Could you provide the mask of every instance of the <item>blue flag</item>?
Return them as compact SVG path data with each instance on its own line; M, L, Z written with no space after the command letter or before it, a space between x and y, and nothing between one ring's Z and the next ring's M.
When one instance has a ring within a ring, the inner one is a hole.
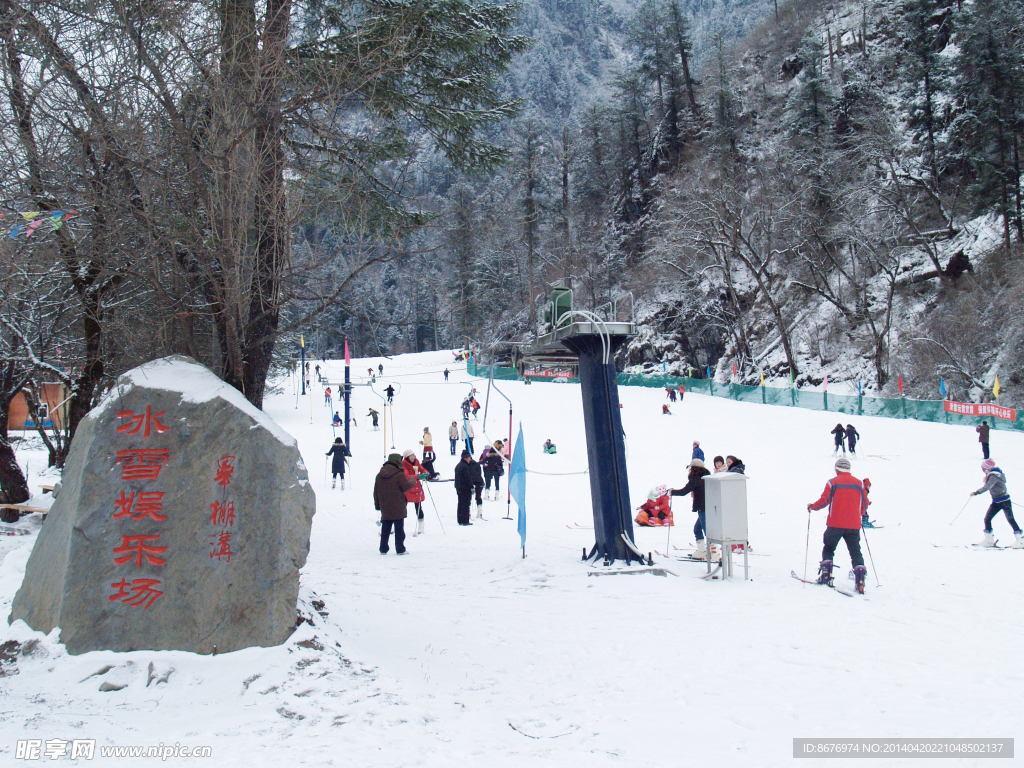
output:
M944 400L946 397L946 390L944 382L944 378L940 376L940 392Z
M511 496L518 506L518 532L521 538L521 546L525 548L526 531L525 495L526 485L526 474L525 451L522 425L520 424L519 433L515 445L510 465L508 484Z
M711 374L709 364L706 368L707 378L710 379L711 379Z
M858 396L861 396L862 394L861 384L861 380L858 380Z

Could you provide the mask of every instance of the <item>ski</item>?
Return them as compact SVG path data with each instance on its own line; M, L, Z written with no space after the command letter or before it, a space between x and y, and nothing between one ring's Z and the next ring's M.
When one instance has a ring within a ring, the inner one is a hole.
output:
M1014 547L1005 547L997 545L989 546L984 546L979 544L961 545L943 545L933 544L933 547L940 548L957 548L983 550L1004 550L1011 549Z
M825 584L830 588L839 593L845 596L854 597L855 593L846 591L832 584ZM812 581L804 579L799 576L793 571L791 569L791 576L795 579L806 584L819 585L817 581Z
M581 526L577 524L569 525L567 523L566 527L571 530L593 530L593 526Z

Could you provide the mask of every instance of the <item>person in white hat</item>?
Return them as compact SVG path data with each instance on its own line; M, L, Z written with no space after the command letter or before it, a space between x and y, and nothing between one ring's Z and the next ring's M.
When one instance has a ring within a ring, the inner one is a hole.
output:
M850 461L844 457L835 462L835 477L828 480L822 494L818 500L807 505L808 512L829 506L829 511L823 540L824 544L818 579L818 584L831 584L834 554L839 541L845 539L854 569L857 591L863 593L865 588L866 570L860 548L860 534L863 514L867 507L867 497L863 482L852 475Z

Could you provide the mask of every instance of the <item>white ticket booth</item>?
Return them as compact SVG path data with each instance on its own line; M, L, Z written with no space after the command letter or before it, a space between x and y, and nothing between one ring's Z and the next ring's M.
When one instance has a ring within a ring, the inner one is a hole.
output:
M746 476L738 473L724 472L704 476L706 533L708 544L708 573L711 574L711 545L717 544L721 547L722 555L721 566L723 579L733 576L732 550L734 545L742 545L744 560L744 578L748 580L748 536Z

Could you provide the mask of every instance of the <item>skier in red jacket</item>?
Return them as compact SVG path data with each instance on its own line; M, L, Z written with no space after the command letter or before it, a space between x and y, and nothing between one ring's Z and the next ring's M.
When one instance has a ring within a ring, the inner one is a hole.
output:
M820 499L807 505L808 511L830 507L823 539L824 545L819 571L818 584L831 584L834 553L840 539L845 539L854 568L857 592L864 593L866 570L860 547L860 533L862 521L862 514L866 512L867 502L864 484L851 474L851 462L845 458L839 458L835 464L836 475L827 482Z

